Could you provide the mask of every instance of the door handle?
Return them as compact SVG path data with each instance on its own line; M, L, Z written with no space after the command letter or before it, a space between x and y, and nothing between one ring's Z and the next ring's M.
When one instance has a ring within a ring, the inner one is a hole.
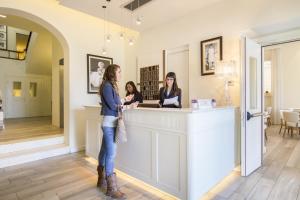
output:
M247 121L254 117L264 116L263 115L265 114L263 113L254 113L252 114L247 111Z

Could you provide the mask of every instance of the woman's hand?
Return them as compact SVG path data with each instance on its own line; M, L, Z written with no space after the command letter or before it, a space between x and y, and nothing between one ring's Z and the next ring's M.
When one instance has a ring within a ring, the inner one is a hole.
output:
M130 94L132 95L129 95L124 98L126 103L127 102L128 102L132 100L134 96L134 94Z

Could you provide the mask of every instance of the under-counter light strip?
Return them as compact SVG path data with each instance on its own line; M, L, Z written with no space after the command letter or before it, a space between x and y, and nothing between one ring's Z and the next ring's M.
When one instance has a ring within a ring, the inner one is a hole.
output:
M130 176L123 172L116 169L114 170L117 172L118 176L119 177L133 184L138 187L151 193L159 197L160 198L165 198L169 200L179 200L179 199L170 194L169 194L158 189L131 176ZM86 156L85 160L92 164L97 165L98 165L98 161L91 157Z

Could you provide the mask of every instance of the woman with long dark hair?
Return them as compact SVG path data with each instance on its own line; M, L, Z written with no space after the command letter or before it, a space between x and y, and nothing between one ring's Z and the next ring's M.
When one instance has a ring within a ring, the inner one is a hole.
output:
M174 72L170 72L166 75L164 87L160 88L160 94L159 92L160 98L159 104L163 107L174 108L180 108L182 107L181 102L181 89L178 87L176 78L176 74Z
M126 93L126 97L128 97L131 95L132 97L130 101L127 101L123 104L125 105L129 105L136 102L141 103L143 103L143 97L139 91L137 89L133 81L128 81L125 86ZM124 98L126 99L128 98Z
M101 115L103 115L102 127L103 135L101 149L99 153L98 162L99 163L97 168L98 174L98 180L97 185L100 189L104 189L107 187L106 195L111 197L115 199L122 199L126 198L124 193L123 193L117 188L116 175L114 172L114 162L116 154L116 144L114 139L117 125L118 117L118 113L121 107L121 103L119 95L118 90L117 82L119 82L121 77L121 71L120 66L113 64L107 67L104 73L102 82L100 86L99 93L101 100L102 104L101 111Z

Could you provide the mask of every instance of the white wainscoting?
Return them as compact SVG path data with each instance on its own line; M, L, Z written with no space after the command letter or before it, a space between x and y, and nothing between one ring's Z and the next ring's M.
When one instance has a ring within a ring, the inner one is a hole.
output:
M127 174L145 182L157 188L175 196L180 199L197 200L232 171L235 166L235 157L237 149L235 143L235 109L230 107L205 110L175 109L156 109L142 108L125 111L124 116L128 137L128 143L118 144L118 150L116 160L116 168ZM100 128L101 124L101 120L99 107L95 106L87 106L86 141L86 148L87 155L97 159L101 143L102 132Z

